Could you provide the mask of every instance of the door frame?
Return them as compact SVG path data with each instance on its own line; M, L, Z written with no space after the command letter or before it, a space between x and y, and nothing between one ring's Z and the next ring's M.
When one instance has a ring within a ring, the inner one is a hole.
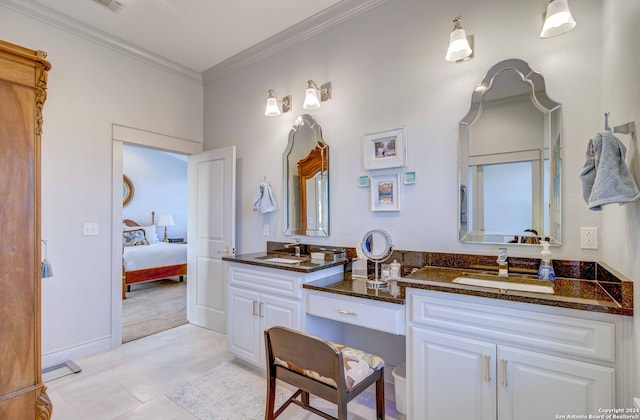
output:
M125 142L160 150L190 155L194 153L199 153L203 151L203 143L196 141L112 123L112 184L111 239L111 348L116 347L122 344L122 261L121 228L123 216L122 207L123 146Z

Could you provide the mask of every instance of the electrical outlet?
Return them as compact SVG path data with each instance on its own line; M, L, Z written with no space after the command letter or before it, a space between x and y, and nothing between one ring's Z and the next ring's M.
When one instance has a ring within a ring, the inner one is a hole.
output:
M580 227L580 243L581 249L598 249L598 227Z
M84 222L82 226L83 230L83 236L97 236L98 234L98 223L88 223Z

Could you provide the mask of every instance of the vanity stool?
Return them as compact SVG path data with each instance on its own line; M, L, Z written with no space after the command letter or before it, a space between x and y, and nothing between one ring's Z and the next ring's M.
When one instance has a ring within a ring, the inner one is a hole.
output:
M377 356L345 346L329 342L317 337L285 327L273 327L264 331L267 368L267 395L265 413L265 419L274 419L293 403L326 419L347 420L347 403L353 399L372 384L376 383L376 420L385 419L384 392L384 360ZM299 388L274 414L274 407L276 391L276 378ZM337 419L309 405L309 394L312 394L337 405L338 415Z

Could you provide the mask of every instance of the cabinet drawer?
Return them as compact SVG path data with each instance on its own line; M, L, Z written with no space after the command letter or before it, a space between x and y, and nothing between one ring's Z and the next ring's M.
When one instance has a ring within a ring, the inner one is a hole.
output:
M405 321L404 306L395 304L364 299L337 295L309 293L307 297L307 305L306 312L309 314L342 322L365 327L380 331L404 335L405 325Z
M301 299L301 290L302 276L294 274L283 274L282 270L276 270L262 269L258 270L242 268L241 267L229 266L228 272L229 274L228 280L230 285L278 295Z
M615 361L615 323L566 316L501 307L484 304L445 298L420 292L410 292L409 298L411 322L452 331L500 340L522 345L528 348L533 347L612 362Z

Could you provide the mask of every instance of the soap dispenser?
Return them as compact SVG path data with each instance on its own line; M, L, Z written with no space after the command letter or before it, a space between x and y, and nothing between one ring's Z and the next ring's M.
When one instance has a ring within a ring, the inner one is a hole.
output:
M546 280L555 280L555 272L552 264L551 257L551 253L549 249L549 245L550 245L548 241L542 241L541 244L543 248L541 252L541 260L538 272L538 278Z
M390 265L390 277L393 279L399 279L401 276L401 264L396 261L398 260L394 260Z

